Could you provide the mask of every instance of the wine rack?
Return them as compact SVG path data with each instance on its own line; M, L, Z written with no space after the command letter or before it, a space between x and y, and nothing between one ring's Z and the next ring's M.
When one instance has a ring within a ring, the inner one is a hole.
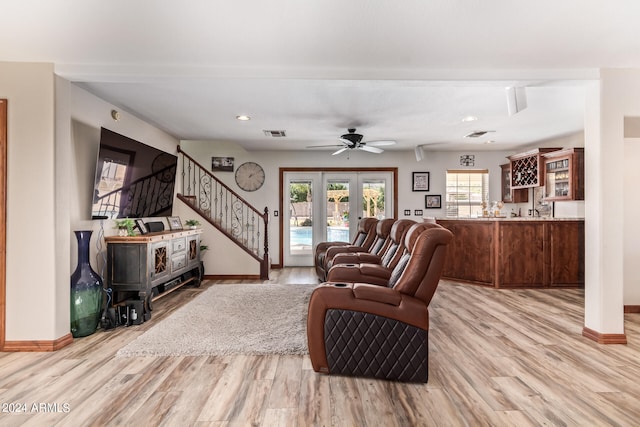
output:
M541 148L509 157L511 164L511 188L513 189L543 186L545 177L542 171L543 166L541 160L541 154L559 150L557 148Z

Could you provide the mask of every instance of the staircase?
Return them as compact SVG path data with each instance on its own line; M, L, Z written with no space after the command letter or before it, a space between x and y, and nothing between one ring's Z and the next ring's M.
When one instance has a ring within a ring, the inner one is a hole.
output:
M204 219L260 263L260 280L268 280L270 267L268 241L268 210L265 206L263 213L257 210L230 188L219 180L206 168L201 165L178 147L179 160L182 172L182 187L177 197Z

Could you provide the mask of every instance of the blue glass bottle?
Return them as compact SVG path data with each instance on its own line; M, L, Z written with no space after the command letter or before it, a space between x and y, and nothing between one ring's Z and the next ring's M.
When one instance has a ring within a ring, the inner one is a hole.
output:
M92 231L90 230L74 231L78 244L78 264L75 271L71 276L70 307L71 311L70 322L71 330L73 337L82 337L90 335L96 331L100 319L104 297L103 292L103 284L102 279L91 267L89 260L89 247Z

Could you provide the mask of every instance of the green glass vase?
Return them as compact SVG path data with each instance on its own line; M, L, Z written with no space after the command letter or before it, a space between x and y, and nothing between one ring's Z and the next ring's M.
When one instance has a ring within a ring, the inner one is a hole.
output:
M70 307L71 311L70 322L72 337L83 337L93 334L96 330L100 319L102 308L104 295L102 278L92 269L89 260L89 246L92 230L85 230L83 231L74 231L78 244L78 264L75 271L71 276Z

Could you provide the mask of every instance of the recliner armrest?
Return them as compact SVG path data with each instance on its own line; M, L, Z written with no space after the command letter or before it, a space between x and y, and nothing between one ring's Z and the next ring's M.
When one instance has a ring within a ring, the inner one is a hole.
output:
M402 300L402 297L400 293L394 289L375 285L360 283L356 283L353 287L353 293L356 299L374 301L395 306L399 306Z

